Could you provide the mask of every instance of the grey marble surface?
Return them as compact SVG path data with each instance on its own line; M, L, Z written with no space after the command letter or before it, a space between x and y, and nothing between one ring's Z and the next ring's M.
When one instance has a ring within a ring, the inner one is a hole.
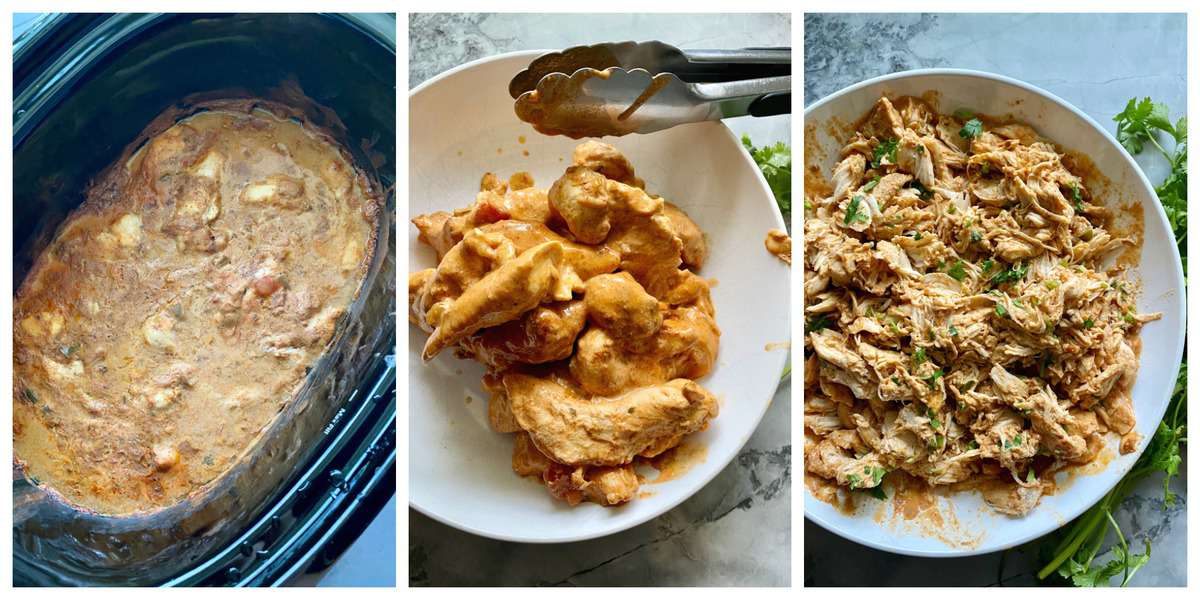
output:
M713 481L685 503L654 520L625 532L586 542L552 545L518 544L485 539L448 527L409 510L409 585L417 586L494 585L722 586L781 586L790 584L791 550L791 476L790 385L780 387L761 425L738 456ZM713 48L791 45L789 15L649 15L415 14L410 15L410 87L447 69L485 56L518 50L553 49L605 41L660 40L685 48ZM791 120L786 116L762 119L742 118L726 122L739 135L748 133L757 145L791 140Z
M878 75L917 68L948 67L984 70L1023 80L1061 96L1114 133L1113 115L1122 110L1129 98L1149 96L1170 106L1173 119L1182 115L1186 104L1186 21L1183 15L1124 14L1120 15L1035 14L1015 15L976 14L834 15L805 16L805 105L847 86ZM1035 585L1038 541L1006 552L961 559L919 559L880 552L846 541L805 521L805 585ZM1186 468L1172 486L1179 498L1174 507L1163 507L1161 481L1157 476L1145 480L1123 504L1117 519L1137 552L1148 538L1154 547L1151 560L1132 580L1136 586L1186 586ZM1137 159L1152 181L1159 182L1168 171L1161 157L1148 152Z

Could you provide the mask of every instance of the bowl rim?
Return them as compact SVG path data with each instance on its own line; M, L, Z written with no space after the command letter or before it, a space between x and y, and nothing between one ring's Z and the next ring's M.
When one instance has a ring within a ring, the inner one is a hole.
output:
M984 80L992 84L1008 85L1041 97L1065 109L1102 136L1119 154L1136 175L1145 195L1140 198L1158 198L1157 193L1145 173L1125 148L1105 129L1090 116L1055 94L1029 83L1007 76L979 70L954 68L925 68L901 71L871 78L840 89L818 100L804 110L805 128L809 116L812 112L867 87L896 80L935 76L945 76ZM804 516L826 530L848 540L880 550L903 555L932 558L947 558L971 556L1009 549L1050 533L1055 529L1032 528L1027 532L999 545L989 546L982 544L974 548L936 550L916 549L863 538L841 527L835 521L809 512L809 502L822 502L812 497L806 485L804 491ZM1086 502L1079 501L1063 514L1059 528L1064 527L1093 505L1125 476L1147 447L1152 435L1144 435L1139 447L1128 462L1113 468L1120 470L1112 485ZM1179 291L1173 304L1186 324L1186 288L1180 255L1176 244L1170 244L1171 278ZM1141 203L1144 214L1149 203L1159 225L1171 231L1164 209L1159 201L1143 202ZM1177 374L1181 365L1186 338L1186 328L1175 344L1172 372ZM1161 421L1169 404L1169 396L1153 419L1154 427L1144 430L1153 432Z
M564 535L548 532L540 537L513 535L489 531L457 521L439 513L434 507L423 506L414 501L410 490L408 505L423 515L443 524L478 536L504 541L526 543L547 544L585 541L619 533L646 523L677 507L694 496L727 468L738 455L761 425L764 417L780 387L778 384L771 396L760 403L760 409L754 420L755 425L738 440L737 450L721 460L711 463L716 467L705 477L699 479L682 491L676 500L665 502L644 514L628 521L620 521L589 531ZM486 56L445 70L420 83L409 91L409 103L419 94L446 79L468 70L480 67L490 63L521 58L532 58L544 54L550 50L521 50ZM762 201L768 204L776 228L785 230L785 223L770 188L761 171L733 131L723 121L716 121L720 131L716 135L723 136L737 148L742 159L755 175ZM778 370L781 375L790 357L790 353L769 353L765 359L779 362Z

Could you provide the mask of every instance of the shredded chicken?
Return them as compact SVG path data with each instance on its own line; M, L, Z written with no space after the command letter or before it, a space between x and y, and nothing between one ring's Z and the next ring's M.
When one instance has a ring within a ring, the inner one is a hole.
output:
M516 474L538 478L552 496L573 505L586 501L612 507L634 499L640 484L633 465L677 447L687 435L703 430L719 411L715 397L695 382L714 368L720 335L707 281L692 272L701 268L709 253L703 233L681 208L647 192L627 158L610 145L589 140L575 148L573 163L548 191L536 189L531 176L520 172L504 182L491 173L484 175L474 205L450 213L438 212L414 217L420 240L437 252L439 265L409 275L409 322L431 334L421 355L428 361L449 348L488 367L482 384L489 391L488 422L497 433L516 433L511 465Z
M1109 209L1099 204L1056 146L1023 124L941 115L919 98L880 99L845 145L833 173L830 197L806 197L804 235L806 470L850 489L876 488L887 472L901 470L933 486L988 481L983 498L999 512L1020 516L1034 510L1043 492L1042 477L1064 466L1091 462L1109 431L1126 437L1135 425L1130 390L1138 369L1137 345L1140 328L1162 314L1137 314L1140 287L1115 260L1117 252L1141 242L1112 234ZM1135 444L1121 444L1121 452L1133 451Z

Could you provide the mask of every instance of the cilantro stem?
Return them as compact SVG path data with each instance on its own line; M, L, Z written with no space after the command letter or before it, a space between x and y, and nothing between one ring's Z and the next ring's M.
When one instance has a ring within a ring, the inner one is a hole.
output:
M1123 587L1125 582L1128 582L1130 576L1128 556L1128 545L1124 537L1120 528L1115 519L1112 515L1111 511L1106 509L1105 514L1112 526L1115 530L1125 558L1124 563Z
M1104 512L1097 511L1086 515L1081 521L1083 525L1078 535L1068 537L1063 541L1068 545L1057 553L1053 560L1038 572L1038 579L1044 579L1057 570L1060 565L1073 555L1101 522ZM1101 505L1105 504L1116 490L1116 488L1101 501Z
M1173 163L1174 161L1172 155L1165 150L1162 145L1161 146L1151 131L1147 128L1143 128L1149 141L1155 146L1169 163Z

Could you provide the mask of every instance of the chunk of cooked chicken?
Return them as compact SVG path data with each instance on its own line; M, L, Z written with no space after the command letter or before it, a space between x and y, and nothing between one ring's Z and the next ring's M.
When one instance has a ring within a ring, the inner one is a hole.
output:
M507 220L477 228L479 232L486 235L498 235L512 242L515 252L518 254L537 245L552 241L561 244L563 248L562 275L562 284L574 292L582 292L584 282L597 275L614 271L620 265L620 259L614 250L603 247L594 247L572 242L541 224Z
M511 468L520 475L538 477L552 496L573 505L586 501L612 507L632 500L640 487L633 460L655 456L679 444L684 436L704 428L718 411L714 398L691 380L706 375L715 363L720 336L708 281L692 272L706 261L709 249L703 232L681 208L647 192L628 160L613 147L592 140L578 145L571 165L548 192L535 188L531 175L518 172L505 181L491 172L482 177L474 204L462 209L414 217L420 240L436 251L439 265L409 275L409 319L430 334L422 355L427 361L448 347L488 367L482 383L488 393L487 420L494 432L515 434ZM223 304L236 306L245 287L272 292L256 280L239 288ZM42 329L41 324L27 320L30 328Z
M584 501L588 501L605 506L615 506L633 500L640 485L637 475L632 465L612 467L579 466L573 467L553 462L535 446L527 433L521 432L514 436L512 463L513 471L522 476L536 477L546 485L551 495L574 506Z
M527 250L470 285L446 310L426 342L422 355L424 360L429 360L445 349L481 329L506 323L535 307L551 294L558 280L563 251L559 242L547 242Z
M421 276L423 286L412 304L412 313L417 319L420 326L427 331L433 331L450 306L465 290L504 263L513 259L518 252L512 242L500 235L484 233L480 230L473 230L446 254L432 274Z
M1109 212L1072 170L1077 163L1027 125L990 119L941 115L923 99L881 97L843 148L823 197L807 197L804 228L806 470L850 488L874 487L888 471L901 470L934 486L989 479L983 498L999 512L1018 515L1034 510L1043 492L1033 461L1054 470L1092 461L1108 433L1127 436L1136 425L1130 391L1137 371L1136 341L1141 327L1161 315L1137 313L1139 286L1113 255L1139 242L1112 232Z
M777 257L786 264L790 265L792 260L791 253L792 240L785 230L772 229L768 231L764 243L766 250Z
M627 271L614 274L600 275L587 281L584 301L589 319L598 326L621 338L639 340L655 334L662 325L662 315L658 300L646 292L638 282Z
M708 256L709 249L703 233L697 224L683 211L675 205L669 202L664 202L664 213L669 220L671 229L680 240L682 245L681 256L684 266L693 270L701 269Z
M583 300L572 300L538 306L514 320L501 325L487 328L463 339L458 345L464 356L468 356L493 369L502 369L515 364L538 364L566 359L572 354L577 336L584 328L588 313Z
M578 145L573 152L573 164L596 172L607 178L621 183L639 188L644 188L644 182L636 177L634 168L627 158L614 147L608 144L594 140L588 140Z
M692 380L679 379L663 384L635 389L615 397L589 398L551 379L510 372L502 379L515 420L527 432L538 449L555 461L567 465L617 466L630 463L637 456L653 457L677 445L684 436L702 430L718 411L716 399Z
M632 465L604 466L597 467L587 466L570 467L552 462L543 475L546 484L552 496L564 501L573 506L585 500L605 506L616 506L632 500L636 495L639 485L638 477Z
M437 253L439 261L472 229L493 223L508 221L537 224L545 224L550 220L551 214L546 191L532 187L532 178L526 173L513 174L513 178L518 182L518 186L509 186L499 181L494 174L487 173L481 182L480 189L473 205L450 213L443 211L420 215L411 219L419 233L419 240L433 248Z
M576 352L569 361L570 372L583 389L592 394L615 394L624 389L662 383L679 378L697 379L708 374L715 363L720 333L713 317L702 309L694 306L671 308L666 311L656 335L648 339L633 339L616 337L605 328L591 327L578 339Z

